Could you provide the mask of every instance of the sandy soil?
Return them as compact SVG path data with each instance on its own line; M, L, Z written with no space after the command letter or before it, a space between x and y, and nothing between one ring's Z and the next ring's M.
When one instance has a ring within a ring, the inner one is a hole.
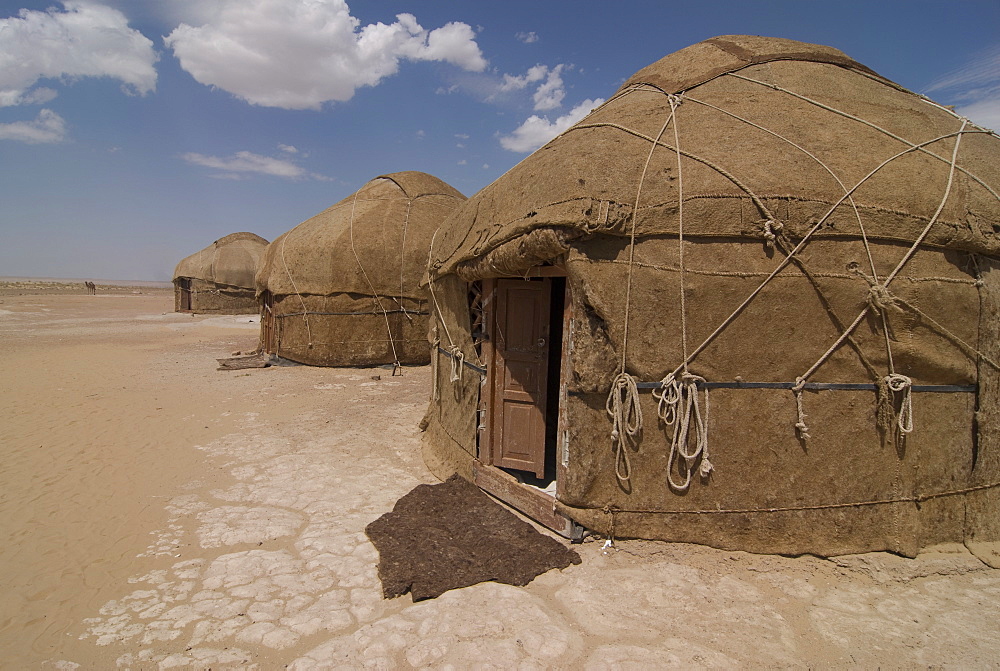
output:
M101 295L0 295L0 338L6 354L0 394L0 531L0 667L60 669L251 668L642 668L670 666L913 666L993 667L1000 658L1000 574L957 546L909 560L881 553L830 560L761 556L676 544L619 541L614 551L595 541L578 546L583 564L545 574L523 589L489 582L413 605L408 597L383 601L375 569L378 557L362 530L415 485L435 481L420 462L417 426L427 404L429 370L410 367L401 378L383 370L294 367L219 372L214 359L256 346L256 318L171 314L172 295L163 290Z

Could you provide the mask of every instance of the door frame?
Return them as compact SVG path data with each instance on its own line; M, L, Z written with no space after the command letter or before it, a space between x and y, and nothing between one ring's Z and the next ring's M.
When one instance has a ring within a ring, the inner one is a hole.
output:
M261 296L261 349L263 353L272 354L277 354L278 342L278 332L277 334L278 321L273 311L274 303L274 296L269 290L265 290Z
M479 401L478 446L479 460L483 466L495 468L495 456L499 451L493 443L495 433L493 429L497 382L497 354L494 344L496 333L497 279L513 280L535 278L567 278L566 268L561 265L547 266L536 266L518 277L488 278L482 280L482 299L486 339L482 345L482 353L487 371ZM563 289L562 334L560 349L556 352L550 349L549 358L559 356L558 389L556 399L549 398L546 405L554 402L558 404L558 414L555 445L546 444L545 453L555 449L555 467L556 497L569 462L568 457L569 439L566 412L567 386L571 371L571 350L573 321L570 286L567 280ZM546 414L547 407L541 410Z
M180 297L180 311L193 311L193 297L192 282L191 278L184 277L179 279Z

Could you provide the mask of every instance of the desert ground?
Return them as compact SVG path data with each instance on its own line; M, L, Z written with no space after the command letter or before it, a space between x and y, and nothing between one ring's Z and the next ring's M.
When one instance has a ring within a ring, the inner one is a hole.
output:
M363 530L417 484L436 482L421 462L419 424L429 396L429 368L405 368L402 377L380 369L328 369L299 366L233 371L216 371L216 360L257 346L257 318L175 314L170 290L145 287L102 288L93 296L78 287L29 287L0 284L0 337L6 361L0 383L0 530L0 669L227 669L420 668L618 669L664 667L995 667L1000 659L1000 571L988 568L959 545L936 548L912 560L881 553L833 558L761 556L689 545L619 540L611 549L598 540L575 546L584 561L579 565L541 575L524 588L487 582L414 604L408 596L384 601L376 571L378 556Z

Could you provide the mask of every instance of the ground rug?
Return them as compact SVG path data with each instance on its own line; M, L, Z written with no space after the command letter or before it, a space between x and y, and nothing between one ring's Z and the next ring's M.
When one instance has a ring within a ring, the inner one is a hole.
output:
M399 500L391 511L368 525L365 531L381 555L378 570L385 598L393 598L410 592L414 601L436 597L449 590L491 580L523 587L538 575L554 568L562 569L581 562L579 555L555 539L544 535L492 499L472 483L456 475L438 485L419 485Z

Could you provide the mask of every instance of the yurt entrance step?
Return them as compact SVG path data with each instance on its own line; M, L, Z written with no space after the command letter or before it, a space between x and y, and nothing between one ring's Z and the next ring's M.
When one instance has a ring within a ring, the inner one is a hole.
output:
M511 475L498 468L484 464L476 459L473 463L472 475L474 483L486 492L560 535L575 541L582 540L584 528L555 510L556 499L545 491L520 483Z

